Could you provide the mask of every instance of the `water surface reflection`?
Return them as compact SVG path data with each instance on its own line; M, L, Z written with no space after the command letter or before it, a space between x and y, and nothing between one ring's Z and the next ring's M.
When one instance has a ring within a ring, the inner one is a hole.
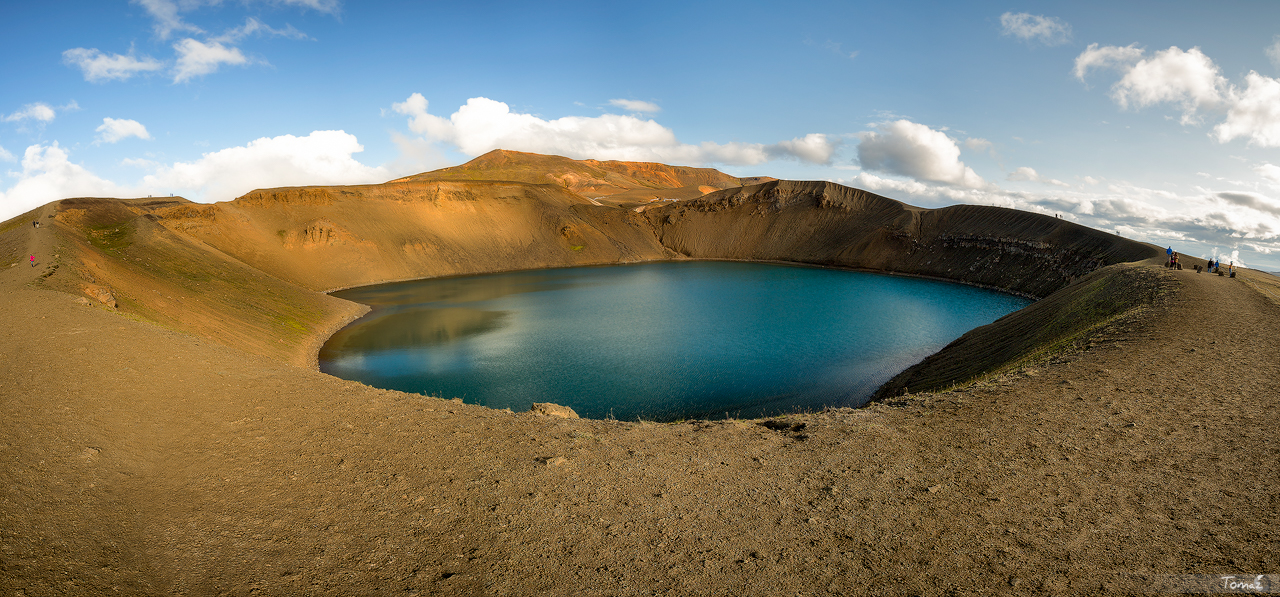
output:
M373 311L332 338L320 353L322 371L381 387L455 398L496 408L527 410L533 401L567 404L586 417L659 420L728 416L757 417L800 409L859 405L882 383L975 326L990 322L1028 303L1024 299L971 287L927 280L780 265L715 262L682 262L521 272L397 283L342 291L335 295L373 306Z

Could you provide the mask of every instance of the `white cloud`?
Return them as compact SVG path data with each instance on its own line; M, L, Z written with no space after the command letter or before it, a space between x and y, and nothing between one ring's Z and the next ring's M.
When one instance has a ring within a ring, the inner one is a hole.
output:
M202 28L183 21L181 14L205 6L219 6L224 0L130 0L134 4L143 7L152 18L156 35L161 39L167 39L175 32L189 32L203 38L184 37L172 46L176 53L175 65L172 71L174 83L181 83L216 71L223 65L244 65L252 62L235 44L251 35L284 37L292 39L312 39L289 24L282 29L272 27L253 17L247 17L242 26L228 29L221 35L209 36ZM160 70L166 63L149 58L136 59L131 50L128 56L105 54L96 49L75 48L64 52L64 62L79 66L85 73L86 80L97 81L112 79L126 80L138 72ZM274 0L275 4L294 5L336 15L340 5L339 0Z
M141 6L148 12L155 22L153 26L159 39L167 39L173 31L189 31L195 33L205 33L201 28L183 21L180 13L190 11L206 6L219 6L224 0L180 0L176 2L172 0L131 0L131 3ZM342 6L340 0L273 0L274 4L290 5L313 9L322 12L336 15ZM274 30L259 22L244 34L263 28L273 34L291 36L296 33L305 37L290 26L283 30ZM256 18L248 20L256 23Z
M424 136L430 141L450 144L466 155L477 156L497 148L565 156L580 159L607 159L685 164L718 163L740 165L758 164L774 159L796 159L823 164L829 161L838 143L820 133L770 145L755 143L736 143L720 144L709 142L694 145L679 143L673 131L652 120L643 120L631 115L606 114L595 117L566 117L548 121L531 114L512 113L507 104L481 97L471 98L447 119L428 113L428 101L420 93L414 93L404 102L392 104L393 111L408 116L410 130Z
M941 131L931 129L927 126L903 119L878 125L879 130L859 133L858 159L864 169L912 177L918 180L938 182L964 187L977 188L984 186L986 182L959 159L960 150L956 142Z
M340 10L341 4L341 0L279 0L279 2L288 5L295 5L313 9L323 13L335 14Z
M1263 177L1277 184L1280 184L1280 167L1274 165L1269 163L1265 163L1255 168L1255 171Z
M130 55L106 54L97 49L73 48L63 52L63 62L68 65L80 67L87 82L101 82L111 80L126 80L139 73L155 71L163 68L165 63L148 57L136 58L131 50Z
M1005 180L1012 181L1027 181L1043 183L1063 187L1070 187L1067 183L1054 179L1044 177L1032 168L1028 167L1019 167L1007 176Z
M1264 147L1280 147L1280 80L1250 72L1246 77L1247 86L1244 91L1240 91L1233 86L1231 90L1231 104L1225 121L1214 128L1217 140L1222 144L1240 137L1248 138L1249 144Z
M60 147L56 141L49 145L38 144L27 147L22 162L22 171L16 184L4 192L0 192L0 220L6 219L52 201L70 197L89 196L109 196L118 195L121 188L114 183L95 176L83 167L70 161L67 152Z
M192 162L181 162L165 167L143 179L142 187L163 194L179 191L193 200L212 201L231 200L254 189L288 186L376 183L390 179L386 168L365 166L353 158L353 154L364 150L355 136L340 131L315 131L305 137L289 135L258 139L246 145L204 154L201 158Z
M780 159L795 158L808 162L818 164L825 164L829 162L834 152L837 142L831 141L825 134L811 133L802 138L779 142L765 147L765 152L771 159Z
M392 178L425 172L453 165L444 155L437 146L423 138L407 136L393 131L391 135L392 140L399 150L399 156L385 167Z
M1087 184L1096 186L1101 183L1101 181L1091 176L1085 176L1081 179Z
M156 170L135 185L121 185L101 178L69 159L68 153L55 142L50 145L34 145L27 148L16 185L0 193L0 221L51 201L80 196L133 196L178 194L197 201L231 200L254 189L287 186L377 183L391 178L385 168L365 166L354 159L353 154L364 150L355 137L342 131L316 131L305 137L285 136L258 139L248 144L205 154L198 160L165 165L142 159L125 159L122 164Z
M0 161L15 161L16 159L14 155L6 150L2 147L0 147Z
M981 138L967 138L964 143L965 147L971 150L981 152L991 150L993 145L991 141Z
M1202 107L1213 109L1223 101L1221 90L1226 87L1226 79L1221 76L1219 68L1196 47L1184 52L1175 46L1155 54L1152 58L1140 60L1129 69L1124 76L1113 88L1113 97L1123 107L1127 108L1132 101L1139 108L1165 102L1181 104L1183 109L1182 123L1193 122L1197 110Z
M1217 259L1219 263L1222 261L1227 261L1229 265L1233 265L1239 268L1243 268L1247 269L1248 267L1244 262L1240 260L1239 250L1233 250L1228 254L1224 252L1219 253L1215 246L1212 256ZM1269 253L1271 251L1265 251Z
M1089 69L1094 68L1124 69L1129 68L1141 59L1145 51L1134 44L1124 47L1110 46L1100 47L1096 42L1088 46L1075 60L1074 75L1083 81Z
M1215 126L1213 136L1222 144L1238 138L1246 138L1249 144L1264 147L1280 147L1280 81L1251 71L1246 75L1244 90L1228 82L1221 74L1220 68L1197 48L1185 51L1173 46L1146 59L1144 50L1130 46L1122 48L1112 46L1100 48L1092 43L1076 60L1076 76L1082 79L1091 67L1114 68L1122 73L1122 78L1112 88L1112 96L1121 107L1127 108L1131 105L1140 108L1162 103L1179 103L1183 112L1181 121L1184 125L1200 122L1201 111L1226 112L1226 120Z
M3 117L2 121L13 122L28 120L34 120L45 123L50 122L55 119L56 115L55 109L42 102L36 102L38 103L28 104L20 110Z
M137 137L141 139L151 139L144 125L134 120L124 119L115 119L107 117L103 119L103 124L95 130L100 134L97 139L101 142L114 143L128 137Z
M850 180L839 179L837 182L876 192L890 192L903 193L913 197L925 197L936 198L942 187L935 187L913 180L900 180L881 177L865 172L856 175Z
M212 38L211 41L227 43L235 43L252 34L258 34L302 40L312 38L288 24L284 29L276 29L259 21L253 17L249 17L243 26L229 30L222 35Z
M661 109L657 104L650 102L637 100L617 99L611 99L608 104L621 108L630 112L651 113L659 112Z
M120 161L121 165L149 169L155 169L163 167L164 165L155 161L143 158L125 158Z
M1274 66L1280 69L1280 36L1275 36L1273 44L1265 49L1266 54Z
M1016 13L1006 12L1000 16L1003 35L1012 35L1026 41L1038 41L1050 46L1065 44L1071 38L1071 29L1070 25L1054 17L1047 17L1025 13Z
M192 78L215 72L222 64L243 65L249 61L238 48L226 46L216 40L205 43L189 38L184 38L172 46L179 55L174 75L174 83L184 82Z
M153 26L156 35L161 39L167 39L173 31L190 31L198 33L203 32L200 28L183 22L179 14L179 6L171 0L130 0L134 4L140 5L151 15L155 22ZM198 0L183 3L193 8L202 4ZM217 2L208 2L212 4Z

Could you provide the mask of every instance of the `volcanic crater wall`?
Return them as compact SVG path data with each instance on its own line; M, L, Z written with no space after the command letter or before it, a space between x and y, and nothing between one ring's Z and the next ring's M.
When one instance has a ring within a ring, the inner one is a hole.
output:
M926 276L991 287L1039 298L1047 296L1104 266L1159 256L1157 248L1047 216L994 207L958 206L932 210L913 207L872 193L825 182L774 181L718 191L690 201L648 203L632 208L600 205L558 185L499 181L405 181L380 185L263 189L228 203L201 205L181 200L72 199L59 202L57 221L79 261L49 282L74 292L101 287L112 293L124 310L255 353L300 364L312 362L320 342L363 308L322 294L329 290L396 280L526 269L684 259L721 259L789 262Z
M695 258L786 261L892 272L940 278L999 289L1040 298L1105 265L1151 258L1159 253L1157 248L1053 217L997 207L965 205L930 210L913 207L869 192L824 182L779 181L713 193L699 199L645 210L663 245L684 257Z

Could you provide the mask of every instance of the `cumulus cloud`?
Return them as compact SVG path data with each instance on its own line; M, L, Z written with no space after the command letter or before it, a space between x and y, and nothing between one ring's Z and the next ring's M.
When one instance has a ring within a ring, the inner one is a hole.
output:
M304 137L289 135L254 140L246 145L204 154L199 160L165 166L144 178L141 186L163 194L179 191L205 201L230 200L254 189L287 186L377 183L391 178L385 168L364 166L352 156L364 150L355 136L339 131L315 131Z
M83 167L70 161L68 154L56 141L49 145L37 144L27 148L22 161L22 171L16 184L4 192L0 192L0 219L7 219L51 201L69 197L88 196L111 196L119 194L120 187L91 173Z
M1269 163L1265 163L1255 168L1255 171L1264 178L1276 184L1280 184L1280 167L1274 165Z
M1181 104L1183 111L1182 123L1192 122L1198 108L1216 108L1223 100L1221 90L1226 87L1226 81L1215 64L1196 47L1184 52L1175 46L1155 54L1152 58L1140 60L1129 69L1124 76L1113 88L1113 97L1124 108L1133 103L1139 108L1165 102Z
M1280 147L1280 81L1251 71L1245 78L1245 86L1242 90L1222 76L1220 68L1198 48L1184 51L1174 46L1146 57L1145 51L1134 46L1122 47L1100 47L1092 43L1076 60L1075 75L1082 80L1091 68L1109 68L1122 72L1122 78L1112 86L1112 97L1123 108L1133 107L1141 108L1163 103L1178 104L1182 110L1181 122L1185 125L1201 122L1201 111L1226 112L1226 120L1214 127L1213 135L1220 144L1244 137L1250 145L1265 147Z
M992 149L993 143L987 139L979 138L970 138L965 140L964 145L969 149L974 151L983 152Z
M812 133L802 137L765 146L765 153L772 159L783 159L794 158L804 161L817 164L829 164L837 143L831 140L825 134Z
M796 159L814 163L828 163L839 143L820 133L769 145L755 143L735 143L721 144L706 142L696 145L680 143L672 131L652 120L644 120L631 115L606 114L595 117L568 117L548 121L534 115L512 112L507 104L482 97L472 98L447 118L430 114L428 102L421 94L415 93L403 102L393 103L392 110L407 117L410 130L425 137L430 141L450 144L466 155L477 156L497 148L558 155L580 159L607 159L688 164L719 163L737 165L753 165L776 159Z
M848 180L840 179L836 182L875 192L917 205L932 207L955 203L987 204L1013 207L1012 201L996 193L990 193L977 189L958 187L947 184L935 184L913 180L906 180L882 177L868 172L861 172Z
M63 52L63 63L80 68L86 81L93 82L102 82L112 80L126 80L137 74L155 71L163 68L165 63L148 57L137 58L132 51L127 55L107 54L96 49L74 48Z
M657 104L650 102L637 100L617 99L612 99L608 101L610 105L621 108L630 112L653 113L659 112L661 109Z
M1240 260L1240 254L1239 250L1233 250L1229 253L1223 251L1219 251L1217 247L1215 247L1210 257L1215 259L1220 263L1225 260L1231 265L1241 268L1247 269L1248 267L1244 262Z
M1000 18L1003 34L1017 37L1025 41L1037 41L1049 46L1065 44L1071 37L1071 29L1070 25L1054 17L1048 17L1026 13L1017 13L1005 12Z
M99 134L97 141L107 143L114 143L128 137L137 137L141 139L151 139L144 125L134 120L124 119L115 119L107 117L103 119L103 124L95 129Z
M226 46L222 42L212 41L205 43L189 38L184 38L173 46L178 55L173 82L178 83L187 81L193 78L216 72L222 64L240 65L248 64L248 60L238 48Z
M986 185L985 181L959 159L960 149L954 140L941 131L932 129L925 125L903 119L879 125L878 130L859 133L858 159L864 169L905 176L924 181L939 182L962 187L977 188Z
M1071 186L1066 183L1059 180L1044 177L1031 167L1019 167L1007 176L1005 180L1012 181L1026 181L1043 183L1063 187Z
M316 131L304 137L290 135L258 139L248 144L205 154L197 160L166 165L146 160L123 159L124 164L154 170L136 184L122 185L99 177L70 159L67 151L57 144L28 146L15 185L0 193L0 221L52 201L77 196L133 196L178 194L193 200L208 202L233 199L254 189L285 186L354 184L382 182L391 178L385 168L365 166L352 157L363 149L355 137L342 131Z
M1250 145L1256 145L1262 147L1280 147L1280 80L1260 75L1251 71L1246 77L1246 88L1242 91L1232 88L1230 93L1231 103L1226 120L1213 128L1217 139L1222 144L1237 138L1247 138Z
M46 104L41 102L28 104L21 109L3 117L3 121L10 122L15 122L27 120L33 120L44 123L50 122L55 119L56 115L55 109Z
M0 161L15 161L16 159L14 155L6 150L0 145Z

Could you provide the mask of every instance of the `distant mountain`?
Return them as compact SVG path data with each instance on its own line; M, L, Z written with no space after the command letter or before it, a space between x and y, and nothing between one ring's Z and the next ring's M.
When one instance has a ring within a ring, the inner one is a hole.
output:
M769 177L735 177L710 168L671 166L660 163L587 160L575 160L560 156L535 154L498 149L485 154L465 164L401 178L389 182L466 181L508 181L535 184L552 184L568 190L596 203L616 205L649 203L657 199L691 199L720 190L751 185L776 180Z

